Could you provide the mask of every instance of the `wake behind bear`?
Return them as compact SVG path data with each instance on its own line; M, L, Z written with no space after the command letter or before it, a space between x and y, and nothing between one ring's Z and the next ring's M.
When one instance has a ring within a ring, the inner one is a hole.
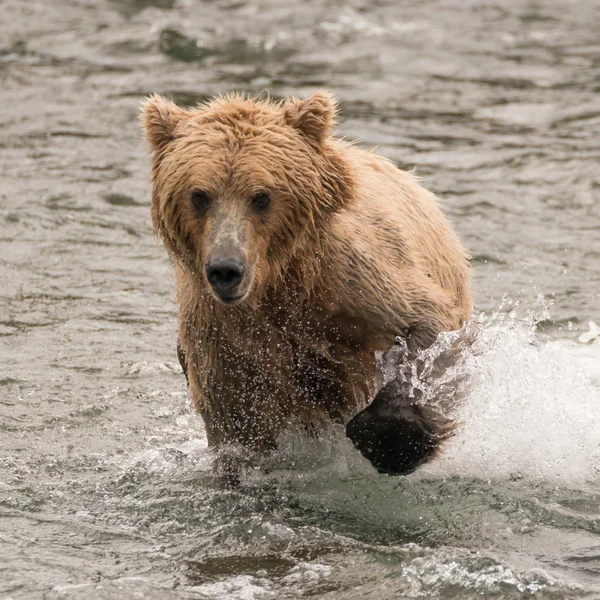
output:
M332 135L337 104L328 93L318 92L305 99L278 102L228 95L187 111L156 95L143 105L142 120L153 151L151 220L170 256L175 270L179 311L179 354L192 398L205 423L209 447L221 447L232 442L262 453L274 448L283 428L300 426L312 431L325 421L346 424L346 434L379 471L405 475L433 456L448 432L447 419L437 418L408 381L397 379L376 393L376 352L390 349L398 336L405 338L407 365L442 332L459 329L471 316L470 275L466 253L432 195L411 174L398 169L389 161Z

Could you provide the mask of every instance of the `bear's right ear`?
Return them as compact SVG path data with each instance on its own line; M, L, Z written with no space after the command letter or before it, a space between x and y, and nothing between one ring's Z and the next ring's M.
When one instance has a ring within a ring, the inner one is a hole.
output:
M177 125L188 113L180 108L175 104L158 95L153 95L144 102L141 111L141 117L146 134L146 138L150 143L153 150L158 150L175 138L174 132Z

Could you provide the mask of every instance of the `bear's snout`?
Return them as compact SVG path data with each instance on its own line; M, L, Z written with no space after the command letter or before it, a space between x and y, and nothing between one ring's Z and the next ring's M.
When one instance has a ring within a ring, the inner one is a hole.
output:
M244 293L240 294L238 289L243 280L245 272L245 266L243 262L236 258L226 258L224 259L214 259L209 261L206 266L206 277L218 298L225 302L233 302L240 299Z

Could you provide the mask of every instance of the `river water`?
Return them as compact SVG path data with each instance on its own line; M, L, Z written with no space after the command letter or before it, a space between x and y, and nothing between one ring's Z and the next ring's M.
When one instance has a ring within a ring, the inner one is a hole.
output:
M600 343L579 343L591 319L600 322L600 5L594 0L374 0L293 2L286 0L1 0L0 17L0 599L218 598L249 600L308 597L328 599L434 598L600 598ZM340 133L360 141L406 168L416 167L426 186L442 196L445 208L472 254L480 338L460 367L476 382L461 415L462 427L441 458L405 479L377 475L337 430L317 442L290 434L267 464L248 472L240 489L226 490L214 480L201 421L192 411L177 361L174 283L165 253L153 236L149 216L149 156L137 121L140 102L148 93L160 92L187 106L232 89L283 96L304 95L324 86L341 100Z

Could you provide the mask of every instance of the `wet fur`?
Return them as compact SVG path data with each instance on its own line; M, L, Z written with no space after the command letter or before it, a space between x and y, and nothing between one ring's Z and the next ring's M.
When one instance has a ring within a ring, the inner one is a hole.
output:
M282 429L296 422L309 428L326 419L345 423L372 400L375 389L375 351L389 349L397 335L407 336L409 357L433 343L440 332L459 328L471 315L468 260L461 245L438 206L435 197L421 186L414 175L397 169L390 161L331 136L336 107L330 95L320 91L309 98L278 103L235 95L216 99L188 112L155 95L144 104L142 119L154 153L152 212L154 228L165 244L176 270L180 356L187 372L191 395L205 422L210 446L236 441L258 451L273 448ZM202 272L212 241L211 224L196 217L186 200L191 185L207 171L217 182L214 193L231 197L232 210L244 210L240 198L264 187L272 188L277 203L263 220L248 217L246 247L253 260L253 279L245 302L231 307L215 299ZM436 435L436 420L431 419L432 435Z

